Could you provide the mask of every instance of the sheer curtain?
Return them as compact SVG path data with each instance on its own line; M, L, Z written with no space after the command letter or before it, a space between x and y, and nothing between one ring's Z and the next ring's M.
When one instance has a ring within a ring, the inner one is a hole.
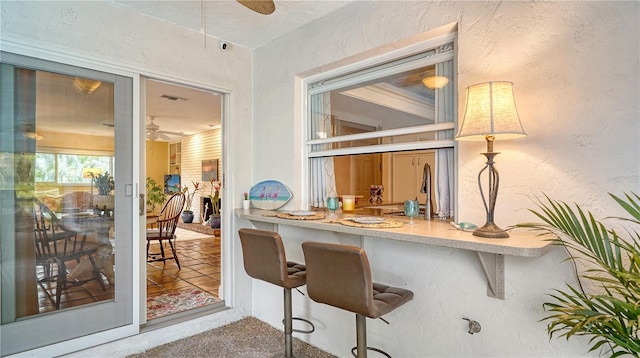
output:
M311 207L326 207L326 196L337 196L335 177L334 162L332 157L321 157L319 158L311 158L311 180L310 203ZM312 138L325 138L332 134L332 129L330 103L330 93L322 93L311 96L310 102L311 116L311 134ZM321 146L331 146L329 144Z
M437 214L440 216L448 216L453 217L455 204L454 191L454 148L445 148L436 150L436 170L435 197L437 204ZM436 64L436 76L446 76L449 80L449 84L441 89L436 89L436 123L454 122L454 95L453 60L448 61ZM437 133L438 139L446 139L453 138L454 134L453 130L446 131Z

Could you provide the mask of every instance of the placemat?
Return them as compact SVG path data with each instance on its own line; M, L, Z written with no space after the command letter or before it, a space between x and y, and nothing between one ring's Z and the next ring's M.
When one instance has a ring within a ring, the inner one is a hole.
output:
M317 214L311 215L292 215L288 213L278 213L276 216L279 218L297 220L313 220L324 219L325 217L324 213L318 212Z
M364 224L360 223L347 219L336 219L338 220L327 221L333 223L339 223L346 226L358 227L369 228L397 228L401 227L405 224L402 222L387 219L384 223L368 224Z

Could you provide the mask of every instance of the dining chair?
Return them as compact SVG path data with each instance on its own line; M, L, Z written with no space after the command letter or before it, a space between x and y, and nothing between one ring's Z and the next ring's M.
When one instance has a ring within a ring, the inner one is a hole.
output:
M185 203L185 194L181 192L177 192L171 196L163 208L153 229L147 229L146 236L147 243L146 247L147 257L147 262L151 262L173 260L175 260L179 270L181 268L177 254L175 240L176 240L175 231L182 211ZM160 253L150 253L150 244L154 241L158 241ZM168 243L172 252L172 256L166 256L164 246L165 241Z
M34 198L34 237L36 265L43 268L42 274L38 278L38 283L58 310L60 307L62 292L71 287L81 286L96 279L104 291L105 286L94 257L98 249L98 244L87 241L87 232L80 232L72 230L65 226L50 208L38 200ZM68 263L80 264L82 259L89 260L91 268L91 277L87 279L66 279L69 273L67 269ZM51 286L47 283L55 283L55 299L51 291Z

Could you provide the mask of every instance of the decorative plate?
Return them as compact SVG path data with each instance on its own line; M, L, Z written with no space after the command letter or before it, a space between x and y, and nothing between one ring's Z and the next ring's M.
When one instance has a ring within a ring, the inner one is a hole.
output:
M249 198L252 206L258 209L267 210L277 210L286 204L292 198L292 193L286 185L276 180L265 180L256 184L250 189Z
M295 216L312 216L316 214L316 212L314 211L295 211L293 212L289 212L290 215Z
M353 218L348 218L352 221L362 224L377 224L384 223L385 219L378 217L351 217Z

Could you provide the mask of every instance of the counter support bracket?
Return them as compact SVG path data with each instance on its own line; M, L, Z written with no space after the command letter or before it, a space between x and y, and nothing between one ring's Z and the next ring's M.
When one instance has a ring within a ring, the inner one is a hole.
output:
M477 252L479 258L488 283L487 290L487 296L501 299L505 299L505 290L504 286L505 282L505 268L504 255L482 252Z
M271 223L258 221L252 220L249 221L254 225L255 229L267 231L278 232L278 224Z
M357 246L358 247L363 248L364 244L363 243L363 237L360 235L350 234L337 232L333 232L334 235L340 243L340 244L345 245Z

